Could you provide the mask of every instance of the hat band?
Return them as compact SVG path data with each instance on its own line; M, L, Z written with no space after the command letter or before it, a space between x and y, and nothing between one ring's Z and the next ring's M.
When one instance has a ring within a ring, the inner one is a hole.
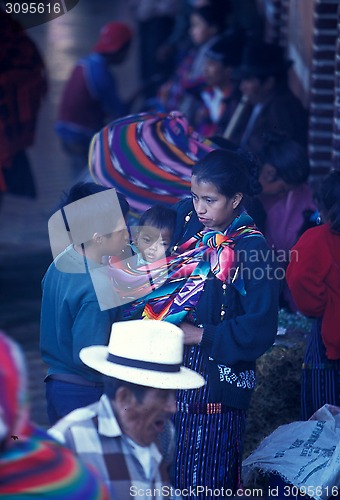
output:
M168 372L179 372L181 365L179 364L169 364L157 363L145 361L137 360L114 355L109 353L106 359L110 362L124 366L149 370L155 371Z

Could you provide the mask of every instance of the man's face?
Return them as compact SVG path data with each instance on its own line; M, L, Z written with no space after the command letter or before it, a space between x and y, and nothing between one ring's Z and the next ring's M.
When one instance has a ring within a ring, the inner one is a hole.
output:
M267 89L266 82L261 82L261 80L256 77L251 77L242 79L240 86L243 95L247 97L249 101L253 106L263 101L268 94L269 89Z
M143 400L139 401L134 394L131 394L131 398L129 403L121 414L121 422L124 433L126 434L137 443L143 446L147 446L156 441L158 435L163 431L165 422L176 412L176 391L150 388L145 392Z
M289 191L294 188L294 186L285 182L282 178L279 177L277 171L275 167L269 164L263 164L259 177L259 181L262 187L262 191L261 195L263 196L279 198L285 195Z
M129 241L129 235L125 220L123 218L117 225L113 232L105 236L102 240L103 244L101 249L102 255L115 256L119 256L122 254L122 250L125 249Z
M226 79L227 72L225 66L219 61L214 60L210 58L206 57L204 65L204 70L203 68L205 79L207 84L213 86L219 86L221 87L229 82L229 79Z

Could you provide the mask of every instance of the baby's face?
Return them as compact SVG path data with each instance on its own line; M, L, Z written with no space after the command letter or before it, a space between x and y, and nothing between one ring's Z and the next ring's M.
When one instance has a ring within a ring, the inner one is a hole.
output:
M170 230L166 228L161 230L157 228L149 226L142 226L137 236L136 245L143 257L147 262L154 262L160 259L165 258L165 251L169 248L171 239L171 234Z

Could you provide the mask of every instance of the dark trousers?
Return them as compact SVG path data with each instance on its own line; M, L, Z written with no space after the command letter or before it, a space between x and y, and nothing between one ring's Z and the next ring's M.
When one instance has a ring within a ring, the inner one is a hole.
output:
M103 386L94 387L55 380L46 380L46 387L47 413L51 425L53 425L59 420L75 409L97 402L103 394Z

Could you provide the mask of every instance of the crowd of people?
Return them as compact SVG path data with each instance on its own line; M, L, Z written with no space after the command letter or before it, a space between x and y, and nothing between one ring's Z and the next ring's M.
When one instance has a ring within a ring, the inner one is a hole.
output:
M240 27L220 1L189 2L183 11L179 1L157 2L131 0L137 18L142 62L152 53L142 72L144 98L141 113L127 117L132 105L120 99L109 66L126 60L135 33L131 27L117 20L104 25L91 52L78 61L64 87L55 129L78 175L88 165L95 181L78 182L68 191L48 223L53 260L42 281L40 340L41 358L48 367L45 381L47 413L51 427L47 432L32 425L26 400L24 363L19 348L4 334L0 333L0 494L7 498L45 497L106 499L181 497L214 498L214 491L242 492L242 461L247 412L256 383L256 360L270 349L276 339L280 306L314 318L302 368L301 419L308 419L322 404L340 405L340 342L337 334L340 299L340 176L337 170L324 177L315 193L308 182L310 171L307 149L308 113L287 84L291 64L280 46L265 42L258 31ZM163 61L174 39L181 40L168 65ZM189 37L176 33L177 23L188 26ZM40 55L35 55L40 74L44 68Z

